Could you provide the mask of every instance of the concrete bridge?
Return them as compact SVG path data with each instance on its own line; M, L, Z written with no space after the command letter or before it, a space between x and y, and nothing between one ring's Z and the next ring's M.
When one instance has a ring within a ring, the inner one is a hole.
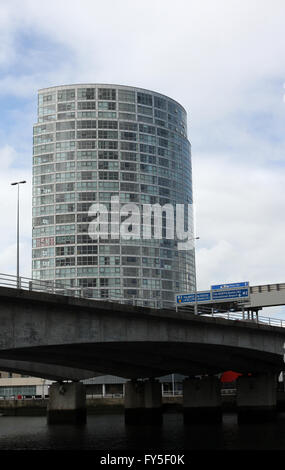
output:
M126 409L131 419L134 409L136 418L138 409L150 409L153 417L155 409L161 407L157 383L153 378L172 373L180 373L190 378L186 380L184 397L187 409L193 419L193 409L198 409L200 417L202 408L218 409L217 380L213 375L231 369L245 374L240 380L249 391L248 383L249 379L259 395L258 406L273 409L272 389L276 374L284 369L283 357L285 337L285 329L246 321L237 321L199 316L167 310L159 310L27 291L1 287L0 295L0 369L61 381L66 380L76 381L98 375L109 374L131 379L126 388ZM64 408L62 400L66 402L69 388L72 405L82 410L82 406L77 406L77 395L82 397L81 384L55 384L54 400L56 410ZM240 408L253 407L255 399L251 392L250 405L246 403L244 393ZM193 378L198 375L207 376L202 383ZM149 379L141 383L136 379ZM262 381L262 393L258 392ZM261 400L261 395L267 396L265 400ZM250 378L246 377L248 373L253 374ZM193 391L200 389L199 395Z

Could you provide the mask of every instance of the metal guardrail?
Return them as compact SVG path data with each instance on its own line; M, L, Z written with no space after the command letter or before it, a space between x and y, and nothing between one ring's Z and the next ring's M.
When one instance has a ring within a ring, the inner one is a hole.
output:
M252 323L263 324L280 327L285 327L285 319L264 316L251 309L246 309L243 304L240 304L240 311L234 311L227 308L223 310L221 306L218 307L218 309L209 306L205 305L199 305L198 314L199 316L203 316L219 318L223 318L228 320L249 322ZM179 307L179 311L187 313L194 313L194 309L193 305L187 305Z
M227 312L212 313L204 314L202 315L205 316L218 317L230 320L241 321L246 321L251 323L266 324L272 326L274 326L285 327L285 320L269 317L258 315L252 319L248 319L242 312L231 312L227 311Z
M143 306L146 300L151 300L156 302L156 308L161 308L160 305L161 300L151 299L140 299L136 298L128 299L122 299L122 297L95 298L90 295L92 288L66 288L62 281L40 280L23 277L17 278L17 276L0 273L0 286L10 288L26 290L36 292L41 292L81 298L126 304L139 306ZM229 320L254 322L260 324L266 324L272 326L285 327L285 320L258 315L254 318L246 318L245 314L241 312L235 312L225 311L213 312L213 309L209 309L209 313L201 313L202 316L220 317Z
M28 278L22 276L18 278L13 275L0 273L0 286L10 288L53 294L68 296L78 298L86 298L84 299L112 302L129 305L138 306L144 306L144 302L149 301L154 302L157 309L161 308L162 300L158 298L146 299L147 298L141 299L137 297L127 298L122 298L122 294L118 297L114 296L105 298L91 296L93 289L88 287L67 288L62 281L58 280L55 281L51 280L40 280Z

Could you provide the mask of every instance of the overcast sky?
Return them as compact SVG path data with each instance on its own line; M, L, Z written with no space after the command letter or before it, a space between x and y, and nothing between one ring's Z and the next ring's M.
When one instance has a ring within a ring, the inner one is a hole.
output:
M0 272L16 274L16 188L9 185L14 180L26 179L29 184L21 186L21 274L31 276L31 246L32 126L36 119L37 89L48 86L77 83L113 83L142 87L163 93L179 101L187 109L189 139L192 145L193 179L197 241L198 289L208 289L211 284L249 280L250 285L285 282L285 257L284 244L285 222L285 116L284 85L285 79L284 0L175 0L111 0L104 2L96 0L50 0L46 2L31 0L0 0L0 161L1 231Z

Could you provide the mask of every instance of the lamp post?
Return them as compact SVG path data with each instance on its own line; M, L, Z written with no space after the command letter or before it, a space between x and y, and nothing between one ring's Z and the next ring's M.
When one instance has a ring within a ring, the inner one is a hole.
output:
M196 271L196 258L195 260L195 300L194 309L194 313L197 314L197 288ZM180 270L179 255L178 258L178 272L180 275ZM200 239L200 237L196 237L189 239L192 241ZM176 302L176 312L178 308L177 303ZM195 246L194 247L195 249Z
M18 185L17 200L17 287L18 289L20 288L20 284L19 265L19 188L20 184L24 184L27 182L25 181L22 181L18 182L11 183L12 186Z
M196 261L196 256L195 258L195 297L194 314L196 315L198 314L198 310L197 297L197 278ZM196 237L192 240L196 240L200 239L200 237Z

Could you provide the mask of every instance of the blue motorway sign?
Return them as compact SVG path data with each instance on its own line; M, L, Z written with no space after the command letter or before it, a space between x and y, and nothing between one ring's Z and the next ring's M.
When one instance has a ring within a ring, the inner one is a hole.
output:
M176 302L179 303L188 303L195 302L195 293L191 294L185 294L177 295L176 298Z
M215 285L211 286L211 289L214 290L228 288L232 288L245 287L249 286L249 282L240 282L236 283L232 283L226 284Z
M210 301L211 299L211 293L209 292L200 292L202 293L197 293L197 302Z
M212 292L212 300L227 300L241 298L248 298L249 296L249 288L240 288L242 289L237 289L217 290Z
M214 301L218 302L219 301L227 301L242 299L249 299L249 287L245 287L241 288L228 289L230 288L222 289L218 289L209 291L201 292L197 292L197 300L196 297L196 293L184 294L180 294L176 295L176 303L178 304L201 303Z
M180 304L183 303L195 303L196 301L196 294L194 293L190 294L181 294L176 296L176 303ZM201 302L210 301L211 299L211 295L210 291L208 292L203 292L197 293L197 302Z

